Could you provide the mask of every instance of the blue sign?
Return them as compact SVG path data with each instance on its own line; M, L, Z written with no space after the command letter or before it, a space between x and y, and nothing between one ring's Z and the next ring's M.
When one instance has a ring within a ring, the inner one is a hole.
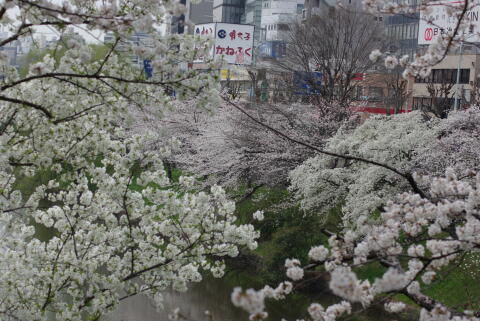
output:
M217 34L219 38L223 39L224 38L225 38L227 34L225 30L221 29L222 30L219 30Z
M295 72L293 81L296 86L295 94L300 95L307 95L320 94L319 90L322 84L323 73L318 72Z
M282 41L268 41L261 43L259 47L258 48L258 52L260 57L273 58L277 58L284 57L286 54L286 43Z
M143 60L144 71L147 78L151 78L153 75L153 68L151 62L151 60Z

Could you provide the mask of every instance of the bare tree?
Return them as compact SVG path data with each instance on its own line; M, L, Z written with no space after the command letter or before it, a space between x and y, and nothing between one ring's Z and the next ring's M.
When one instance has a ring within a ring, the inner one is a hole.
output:
M430 96L429 103L427 104L422 104L421 109L425 112L429 112L433 113L437 117L442 118L446 118L447 114L449 110L452 106L452 100L455 93L452 89L455 85L454 83L443 80L439 83L434 83L432 79L427 85L427 90Z
M400 113L402 108L405 104L410 95L407 87L408 81L402 77L402 70L399 66L386 76L387 93L387 97L385 99L385 104L387 108L387 114L391 113L390 112L390 107L393 107L393 113L396 114Z
M320 15L315 16L304 22L297 21L292 23L286 39L288 43L286 57L277 63L279 67L299 75L301 81L307 83L310 88L309 92L317 99L329 102L336 102L342 105L348 104L352 98L353 90L352 78L357 74L367 72L374 64L369 58L369 53L374 49L382 47L381 37L382 33L380 24L375 22L374 17L359 11L354 11L338 8L332 9ZM313 72L321 73L320 79Z
M234 81L229 78L227 78L226 82L222 84L222 90L231 100L235 100L240 96L242 89L243 85L242 82L238 81Z
M480 103L480 77L476 76L474 80L472 86L472 88L470 92L470 97L465 97L465 95L463 92L462 97L463 99L466 107L474 106L478 106Z

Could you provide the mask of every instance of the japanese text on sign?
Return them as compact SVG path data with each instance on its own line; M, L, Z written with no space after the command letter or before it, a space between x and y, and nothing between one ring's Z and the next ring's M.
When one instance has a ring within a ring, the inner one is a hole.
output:
M420 17L418 35L418 44L430 44L436 41L441 36L451 34L455 29L458 22L458 18L450 12L454 10L462 9L465 4L462 0L443 0L441 1L429 2L426 8L423 8L420 13ZM480 20L479 22L480 11L479 6L480 0L469 0L467 8L464 17L464 22L468 22L468 27L463 32L465 39L469 42L480 42L480 37L478 32L480 31Z
M207 38L214 38L215 42L214 49L212 55L215 56L222 56L225 61L229 64L248 65L252 64L254 26L250 25L219 23L199 25L195 26L195 34Z

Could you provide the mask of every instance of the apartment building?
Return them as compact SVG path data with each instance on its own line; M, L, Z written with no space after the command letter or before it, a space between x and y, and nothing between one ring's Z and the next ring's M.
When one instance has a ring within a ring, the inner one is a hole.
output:
M429 76L425 78L411 78L409 81L409 87L412 93L410 104L413 109L423 109L421 110L440 109L439 113L444 113L454 108L456 98L458 93L458 108L464 108L479 100L480 86L478 76L480 72L480 54L454 54L446 56L443 61L433 67ZM457 73L459 69L460 71L457 85Z

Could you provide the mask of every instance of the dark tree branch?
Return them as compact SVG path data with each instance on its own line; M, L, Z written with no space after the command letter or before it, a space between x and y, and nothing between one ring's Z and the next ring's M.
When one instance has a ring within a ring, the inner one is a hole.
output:
M423 198L427 198L427 195L421 190L411 174L409 173L404 173L390 166L376 161L370 160L360 157L348 155L340 154L333 152L323 150L305 142L296 139L291 137L276 129L257 119L244 110L244 109L237 104L233 103L229 99L222 96L222 99L245 115L250 119L256 123L271 131L277 135L283 137L283 138L312 150L318 153L347 160L359 161L364 163L369 164L383 168L388 170L400 176L406 180L409 184L414 192L421 196Z
M17 104L28 106L40 111L48 118L52 120L53 116L50 111L49 111L44 107L38 104L33 103L28 101L18 99L5 96L0 96L0 101L5 101Z

